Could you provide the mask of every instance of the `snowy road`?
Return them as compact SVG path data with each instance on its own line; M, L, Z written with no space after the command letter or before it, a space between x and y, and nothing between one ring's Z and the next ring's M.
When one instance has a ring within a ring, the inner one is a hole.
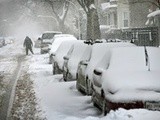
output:
M0 79L0 107L0 117L2 120L6 120L4 119L8 117L7 116L10 110L12 104L12 100L14 96L14 91L17 79L18 79L18 75L20 71L21 65L22 60L23 62L24 55L19 52L15 52L14 48L14 44L10 45L9 45L2 47L4 48L0 48L0 74L1 78ZM22 50L21 51L22 53Z

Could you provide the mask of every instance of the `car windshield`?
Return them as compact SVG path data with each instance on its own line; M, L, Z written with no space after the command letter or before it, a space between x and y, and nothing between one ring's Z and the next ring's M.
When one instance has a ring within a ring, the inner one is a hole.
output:
M42 39L52 39L54 37L55 33L45 33L42 35Z
M42 39L52 39L53 38L55 34L58 34L56 33L45 33L42 35Z

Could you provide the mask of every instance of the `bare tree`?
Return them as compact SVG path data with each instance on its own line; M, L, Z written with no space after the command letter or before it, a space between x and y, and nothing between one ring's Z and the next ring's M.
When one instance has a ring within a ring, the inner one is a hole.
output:
M52 8L52 12L53 12L56 18L59 25L60 32L61 31L64 33L66 33L65 24L64 24L66 16L67 16L67 13L69 8L69 4L70 4L69 0L44 0L42 1L48 3L51 7Z
M100 39L100 35L101 37L100 33L99 20L97 10L94 4L94 0L77 0L78 2L84 10L86 12L87 18L87 40L90 40L95 41L96 39Z
M155 11L156 9L159 9L160 10L160 0L129 0L129 1L131 4L135 4L135 3L142 3L143 4L143 3L149 3L152 10L152 11ZM154 17L154 19L156 19L157 22L156 24L156 26L158 26L159 29L158 29L158 33L160 33L160 15ZM160 44L160 34L159 34L159 44ZM152 19L153 20L153 18ZM151 19L151 18L150 19Z
M160 9L160 0L128 0L131 1L129 2L133 4L136 3L149 3L156 7Z

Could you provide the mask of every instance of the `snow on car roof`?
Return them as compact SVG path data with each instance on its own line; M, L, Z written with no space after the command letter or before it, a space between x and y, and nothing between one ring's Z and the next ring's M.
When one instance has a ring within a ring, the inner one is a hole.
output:
M67 41L72 40L78 40L76 38L71 36L72 37L59 37L55 38L51 46L51 48L50 53L54 53L62 42L62 41L66 41L67 39Z
M148 71L148 67L146 65L146 60L144 47L133 47L129 48L125 47L127 48L117 48L112 50L112 54L109 67L107 71L103 71L102 80L102 87L105 93L106 98L112 101L122 102L127 101L135 101L140 100L144 101L146 100L150 101L155 100L160 100L160 93L155 91L160 91L160 86L159 88L160 82L160 70L154 70ZM155 57L155 53L159 54L160 52L159 48L153 48L149 48L150 53L148 54L151 60L150 63L156 61L160 61L160 57Z
M44 31L44 33L61 33L63 32L57 31Z
M117 47L132 46L136 46L132 44L127 42L119 42L117 43L98 43L93 45L92 50L91 58L88 64L86 71L86 75L88 75L88 77L91 81L92 80L93 70L96 68L94 67L101 66L101 67L104 66L105 68L104 62L100 62L101 59L102 61L102 57L103 59L105 55L105 58L109 57L109 53L111 48ZM108 60L104 61L107 62L107 61Z
M59 37L64 36L73 36L75 35L67 34L58 34L54 36L61 36Z

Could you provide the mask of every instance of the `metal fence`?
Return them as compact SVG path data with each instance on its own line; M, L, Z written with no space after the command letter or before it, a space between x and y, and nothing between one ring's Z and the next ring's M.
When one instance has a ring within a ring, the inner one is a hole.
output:
M158 27L147 27L143 28L137 28L121 29L114 31L116 32L108 33L107 35L107 39L114 39L116 38L124 40L129 40L133 42L135 44L139 46L159 46L159 42Z

